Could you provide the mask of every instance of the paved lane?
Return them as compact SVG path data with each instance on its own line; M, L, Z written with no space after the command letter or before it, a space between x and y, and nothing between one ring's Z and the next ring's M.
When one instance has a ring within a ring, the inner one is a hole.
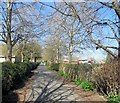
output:
M51 101L55 102L60 101L70 101L68 102L75 101L80 101L82 100L76 92L73 87L69 85L64 81L59 78L56 74L49 70L45 67L43 66L39 66L37 70L36 69L35 74L37 77L34 81L30 91L27 95L26 97L26 101L39 101L39 103Z

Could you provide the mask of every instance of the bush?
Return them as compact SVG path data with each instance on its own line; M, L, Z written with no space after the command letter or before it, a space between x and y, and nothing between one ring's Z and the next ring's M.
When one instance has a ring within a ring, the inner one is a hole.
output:
M75 80L74 79L74 83L78 86L80 86L83 90L88 91L94 91L95 89L95 88L92 82L88 81Z
M66 74L62 71L58 71L58 74L64 77L64 78L68 78L69 76L70 75Z
M63 64L62 68L64 68L64 70L63 71L70 76L70 79L73 80L77 79L78 80L84 80L82 81L90 80L92 76L91 77L92 73L92 69L94 68L94 65L89 64L85 63L83 64Z
M81 86L79 85L83 82L80 80L74 80L74 81L77 86Z
M4 62L3 64L2 62L2 86L3 94L5 94L9 92L11 90L15 88L16 88L16 84L21 81L23 81L24 78L29 74L31 70L36 68L38 65L38 63L16 63L16 64L8 62Z
M101 93L106 95L111 94L118 95L120 92L120 87L119 89L120 81L120 64L117 62L113 62L111 63L107 63L103 65L101 69L97 71L95 75L95 79L97 91Z
M32 70L36 69L40 63L38 62L33 62L32 65Z
M92 82L85 81L81 83L80 86L81 86L83 90L88 91L92 90L93 92L95 89Z
M2 63L2 85L3 93L9 91L13 85L13 80L15 76L15 70L14 72L15 66L15 65L11 63Z
M120 103L120 96L116 95L112 95L108 96L108 103Z
M91 73L94 66L93 64L93 66L89 64L78 64L80 65L76 64L63 64L65 65L61 65L65 67L65 69L64 67L65 71L60 69L58 72L58 74L64 77L65 78L66 78L70 77L74 83L78 86L80 86L83 90L88 91L94 91L95 89L95 85L94 87L93 82L87 81L89 79L85 79L87 76L87 72L90 73ZM80 77L85 76L85 78L84 79Z
M52 70L59 71L59 65L61 64L57 63L54 63L50 65L50 67Z

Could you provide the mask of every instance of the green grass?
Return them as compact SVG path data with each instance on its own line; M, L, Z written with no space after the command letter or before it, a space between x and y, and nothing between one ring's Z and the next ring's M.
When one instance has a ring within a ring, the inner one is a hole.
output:
M73 80L76 85L81 87L84 91L94 91L95 89L92 82L86 81L77 80ZM59 65L61 64L57 63L56 64L52 64L50 68L53 70L57 71L57 73L65 78L69 78L69 75L60 70L59 69ZM85 64L75 65L77 64L73 65L69 64L64 66L67 68L84 68L85 69L86 67L86 71L88 68L92 68L91 65L87 64Z
M69 76L70 75L66 74L62 71L58 71L58 74L64 77L64 78L68 78Z
M95 89L92 82L87 81L83 81L80 85L81 88L85 91L94 91Z
M85 91L96 91L96 89L93 83L94 82L80 80L76 79L77 80L72 80L75 84L75 85L79 86ZM117 95L111 95L107 97L108 103L120 103L120 94L119 96ZM52 66L55 68L51 68L56 71L57 71L57 73L65 78L69 78L70 76L62 71L59 71L58 67L58 63L57 65ZM78 68L77 66L79 66L80 69L81 68L85 69L83 68L87 67L85 68L89 67L85 65L69 65L65 65L66 68L70 68L69 67L71 68L71 66L74 68L76 68L77 67Z
M95 91L96 89L94 87L92 82L88 81L74 80L73 81L76 85L81 87L84 91ZM68 78L69 76L70 75L66 74L62 71L58 71L57 73L65 78Z
M80 80L75 80L73 81L77 86L81 86L79 85L83 82Z
M120 95L112 95L108 96L107 100L108 98L108 103L120 103Z
M92 82L87 81L75 80L74 79L74 83L78 86L79 86L85 91L95 91L95 89Z

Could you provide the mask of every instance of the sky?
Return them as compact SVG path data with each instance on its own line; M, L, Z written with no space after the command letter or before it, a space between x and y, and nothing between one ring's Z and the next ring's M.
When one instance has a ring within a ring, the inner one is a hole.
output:
M94 50L90 49L87 50L86 49L83 53L79 53L75 55L81 59L84 59L95 58L96 61L100 61L105 60L106 54L103 50L100 49L96 50L92 49ZM106 7L104 10L103 8L100 12L100 17L102 13L103 15L104 13L104 17L105 19L108 18L113 18L114 16L114 11L109 11L108 13ZM45 15L43 16L48 16L53 10L51 8L48 8L44 9L41 13ZM47 2L50 0L46 1L48 0L42 0L44 3L44 1L47 3L45 4L53 5L53 2ZM105 32L103 33L107 34L109 30L110 29L107 29L103 31ZM113 42L114 46L115 45L117 44ZM36 7L38 10L37 4ZM41 42L41 38L39 41ZM1 19L1 15L0 17Z
M106 52L105 51L101 49L97 49L97 51L94 47L94 49L89 49L85 50L84 49L82 53L76 53L75 56L78 57L80 58L78 59L86 59L93 58L98 62L105 61L106 57ZM111 20L114 20L116 18L115 15L114 11L112 10L107 9L109 8L104 8L100 10L99 13L99 18L103 18L106 19L111 18ZM111 35L112 33L109 28L104 28L103 33L104 34L108 35L108 31ZM108 44L109 43L111 45L112 44L117 46L116 42L112 41L112 42L107 42L104 44ZM44 13L48 14L46 13L50 14L48 13L51 11L46 9ZM52 3L47 2L46 4L52 5ZM98 38L97 36L96 38Z
M100 49L96 50L88 50L84 51L83 55L82 53L78 55L79 59L88 59L93 58L98 62L105 61L106 57L106 54L103 50Z
M12 0L10 1L21 2L37 2L35 1L40 2L65 2L63 1L70 2L82 2L87 1L85 0ZM98 1L105 2L110 2L112 0L100 0ZM0 0L0 2L3 1L1 2L6 2L8 0ZM93 1L95 0L86 0L88 1Z

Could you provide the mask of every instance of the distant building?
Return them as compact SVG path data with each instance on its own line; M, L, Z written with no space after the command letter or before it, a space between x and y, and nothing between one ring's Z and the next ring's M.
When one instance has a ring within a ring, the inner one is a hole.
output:
M69 60L68 59L64 59L63 62L64 64L68 64L69 62Z
M7 52L6 54L6 48L5 44L0 44L0 63L5 62L6 62L7 58L6 57ZM15 62L15 56L13 54L12 58L12 62ZM4 50L3 51L3 49L4 49Z
M0 63L1 63L6 61L6 57L5 57L2 55L0 55Z
M78 60L79 64L82 63L88 63L87 59L83 60Z
M7 58L3 55L0 55L0 63L5 62L6 62ZM15 56L12 57L12 62L15 62Z
M73 64L79 64L83 63L94 64L95 62L95 60L90 58L91 59L83 59L79 60L78 58L73 58L71 62ZM66 59L63 59L63 63L68 64L69 63L69 59L68 58L64 58Z

